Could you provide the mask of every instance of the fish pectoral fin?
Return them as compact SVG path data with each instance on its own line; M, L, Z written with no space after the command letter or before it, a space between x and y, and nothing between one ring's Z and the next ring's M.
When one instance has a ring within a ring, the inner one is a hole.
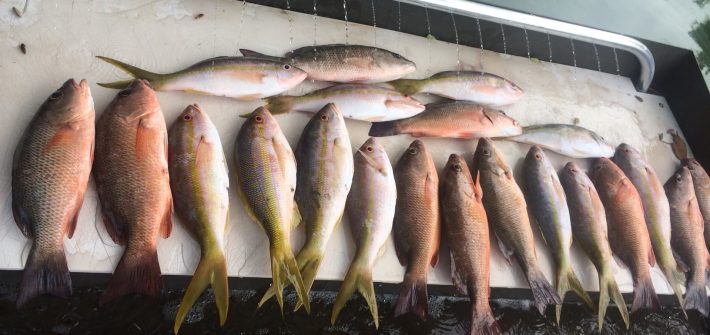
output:
M31 239L34 235L33 226L30 222L28 216L24 210L14 201L12 203L12 211L14 219L18 228L26 238Z
M292 222L292 229L294 229L298 227L302 220L302 217L299 210L298 204L294 201L293 217Z
M74 208L72 217L67 226L66 235L70 240L73 236L76 229L78 218L83 202L84 196L84 192L81 192L77 197L76 203Z
M651 242L650 237L648 237L648 261L650 265L652 267L656 265L656 259L655 254L652 247L653 244Z
M462 295L467 295L468 293L467 287L465 282L463 278L459 272L455 264L455 258L453 252L450 251L451 267L451 274L452 282L457 292Z
M509 264L512 264L512 261L511 257L514 253L512 249L508 248L505 244L499 237L496 232L495 234L495 238L496 236L497 243L502 254L506 260Z
M112 210L109 205L103 205L102 203L101 210L102 217L106 231L109 235L113 242L119 245L125 245L126 241L125 237L123 224L118 221ZM101 191L99 188L98 193L101 198Z
M173 225L172 221L173 207L173 200L171 195L166 207L160 226L160 234L162 238L168 238L171 234Z
M343 63L359 68L369 68L372 66L372 62L368 58L360 57L346 57L344 58L343 59ZM367 77L363 76L363 80L368 79Z
M682 271L683 272L687 272L691 269L689 267L682 257L679 253L677 253L675 249L671 248L672 249L672 253L676 262L678 270Z

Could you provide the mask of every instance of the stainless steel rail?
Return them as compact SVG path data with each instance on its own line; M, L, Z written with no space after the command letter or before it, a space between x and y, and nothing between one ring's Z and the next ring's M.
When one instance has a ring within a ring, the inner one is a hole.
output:
M398 0L398 1L415 5L457 14L526 29L536 31L610 47L630 52L637 58L640 64L640 73L636 88L644 93L649 87L654 76L655 68L655 61L650 51L644 44L637 40L626 36L596 29L527 14L492 6L463 0Z

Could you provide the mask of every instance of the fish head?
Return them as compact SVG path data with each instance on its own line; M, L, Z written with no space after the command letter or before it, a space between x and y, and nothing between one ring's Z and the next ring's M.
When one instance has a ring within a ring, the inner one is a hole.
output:
M318 123L318 128L320 129L320 133L325 133L330 140L340 137L346 130L345 122L342 114L339 108L333 103L327 103L319 112L315 114L312 120Z
M386 99L385 104L390 113L398 115L407 115L412 116L424 111L425 105L420 102L411 96L400 94L398 92L394 92L388 95Z
M384 52L374 53L375 61L379 66L381 70L399 74L399 76L403 76L410 73L416 71L416 64L399 54L393 52L385 51Z
M640 165L643 160L639 151L634 148L630 145L626 143L621 143L616 149L613 156L613 161L620 166L625 168L627 167L630 169L636 168L640 168Z
M177 118L171 127L170 133L173 138L172 134L190 134L193 138L198 140L202 137L209 137L209 140L212 140L214 135L210 130L214 129L208 115L196 104L192 104L187 106Z
M498 84L499 88L499 92L506 97L505 101L510 101L511 104L521 99L524 95L524 90L514 83L506 79L501 78Z
M130 120L138 120L148 112L160 112L160 106L154 91L148 81L141 79L136 79L126 88L120 91L111 103L113 109L120 116Z
M449 184L448 189L455 189L455 185L470 185L474 193L476 199L480 202L482 198L482 192L478 178L474 184L474 182L465 160L461 155L455 154L451 154L448 159L443 171L444 178L443 179L443 183Z
M526 156L524 163L524 168L530 172L541 176L548 177L543 175L547 174L554 174L554 169L551 164L549 160L546 156L543 149L536 145L532 145Z
M695 193L691 172L687 167L681 166L668 180L664 185L664 188L668 198L671 203L686 203L691 200Z
M601 184L613 186L618 185L627 178L621 170L613 161L607 158L603 157L595 159L592 168L590 172L590 177L594 182L596 184Z
M269 64L265 66L265 72L270 76L276 79L279 86L286 88L290 88L294 87L306 79L308 75L305 71L288 63L274 61L272 62L268 62Z
M269 110L262 106L247 115L247 119L240 130L240 132L244 131L248 133L251 138L259 137L268 140L270 140L282 132L274 117Z
M41 109L49 111L46 116L52 123L63 124L77 121L94 115L94 102L90 90L88 82L83 78L78 84L74 79L68 79L61 87L51 94L43 104Z
M703 168L699 162L696 159L692 158L686 158L681 161L682 165L683 166L687 168L693 177L697 179L702 178L706 174Z
M406 168L415 170L424 174L424 177L430 171L435 170L433 161L425 145L422 141L417 139L412 142L404 152L397 164L398 168Z
M590 182L588 178L582 169L575 163L570 161L562 168L558 174L559 178L562 183L566 185L579 184L580 186L587 187Z
M376 138L370 137L357 151L355 155L355 165L363 167L368 166L386 175L391 173L391 167L387 153Z
M500 137L516 136L522 134L523 130L522 126L518 122L518 121L506 115L503 111L495 110L484 109L483 111L488 119L494 124L499 131Z
M487 138L479 138L476 150L474 154L472 174L476 174L479 171L492 171L496 173L502 172L506 172L508 168L504 161L500 157L496 149L493 145L491 140Z

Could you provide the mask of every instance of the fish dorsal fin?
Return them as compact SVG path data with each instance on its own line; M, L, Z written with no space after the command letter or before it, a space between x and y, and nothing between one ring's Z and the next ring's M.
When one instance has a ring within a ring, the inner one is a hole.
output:
M456 266L456 260L454 256L453 252L450 251L451 267L451 274L452 282L457 292L462 295L466 295L468 294L467 290L467 286L463 278L458 270Z

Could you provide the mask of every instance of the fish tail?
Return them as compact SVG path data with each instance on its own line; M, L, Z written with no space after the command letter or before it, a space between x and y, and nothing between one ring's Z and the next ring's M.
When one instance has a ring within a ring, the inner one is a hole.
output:
M472 308L470 335L476 335L482 334L487 335L495 335L502 334L503 332L496 320L490 307L487 300L482 304L476 304L481 306Z
M284 58L272 56L260 53L252 50L246 49L239 49L240 53L245 57L253 58L257 58L270 60L277 61L284 61Z
M48 255L43 255L38 252L33 244L23 272L19 288L19 292L16 304L17 308L21 308L28 302L36 297L44 294L48 294L62 298L69 298L72 293L71 279L66 260L63 248L59 248Z
M355 261L351 266L342 283L334 304L331 316L331 324L335 324L339 313L356 290L362 294L368 305L376 327L379 328L379 323L378 312L371 270L367 265L359 261Z
M269 110L273 115L284 114L292 112L294 108L294 104L293 97L289 96L274 96L276 97L265 98L266 103L265 108Z
M651 311L656 311L660 309L660 303L654 288L650 275L647 273L643 278L639 278L634 284L633 302L630 313L632 314L641 309L647 309Z
M679 303L679 306L684 306L683 298L683 294L681 288L681 283L683 283L685 279L684 273L680 272L676 263L671 256L665 261L660 261L660 259L657 259L659 266L664 274L674 293ZM687 320L687 314L683 308L683 312Z
M418 274L407 272L402 283L398 299L395 308L395 317L411 312L418 316L422 320L426 320L428 312L428 303L427 282L426 271L422 274Z
M567 293L572 290L579 296L584 303L592 309L594 309L591 299L584 290L578 278L574 272L572 267L568 264L560 266L557 279L557 293L562 301ZM559 327L562 306L561 304L556 306L556 320Z
M710 311L710 303L706 294L705 281L689 281L687 284L687 288L685 298L683 305L683 309L687 310L690 309L694 309L702 314L707 317Z
M145 79L150 83L153 88L157 89L156 84L164 75L151 72L133 66L114 59L102 56L95 56L104 61L117 67L137 79ZM97 83L102 87L118 89L123 89L127 87L134 80L124 80L108 83Z
M201 295L208 285L212 287L214 294L220 320L220 325L224 325L227 315L229 296L227 281L227 273L225 257L221 251L217 251L212 254L205 255L200 261L183 297L175 319L174 328L174 333L177 334L182 322L194 303Z
M400 123L395 120L391 121L377 122L372 123L371 127L369 131L369 136L376 137L394 136L400 133L400 129L399 124Z
M285 247L272 246L270 252L271 256L272 278L274 291L283 315L283 289L285 282L294 285L299 300L305 307L307 313L310 313L310 306L308 294L306 290L296 261L289 247ZM285 279L281 277L285 274Z
M304 284L307 293L309 293L314 281L323 258L323 253L317 249L313 248L309 248L306 244L299 252L296 256L296 262L298 265ZM259 303L258 307L260 307L268 300L275 295L274 287L270 287L264 295ZM295 312L302 307L302 303L298 301L294 309Z
M606 311L610 300L610 297L617 306L628 331L630 325L629 316L625 301L612 274L607 271L602 271L599 275L599 290L600 294L599 298L598 315L598 326L601 332Z
M422 80L410 79L400 79L398 80L391 81L387 83L392 86L392 88L396 90L405 95L413 95L419 92L421 88L422 84Z
M127 248L117 266L108 284L106 291L100 299L100 304L104 304L131 293L140 294L155 297L159 295L161 290L161 272L156 248L144 249L135 249Z
M561 304L561 300L559 296L552 287L549 282L539 268L536 267L528 272L527 278L533 294L536 306L539 312L543 315L547 305L557 305Z

